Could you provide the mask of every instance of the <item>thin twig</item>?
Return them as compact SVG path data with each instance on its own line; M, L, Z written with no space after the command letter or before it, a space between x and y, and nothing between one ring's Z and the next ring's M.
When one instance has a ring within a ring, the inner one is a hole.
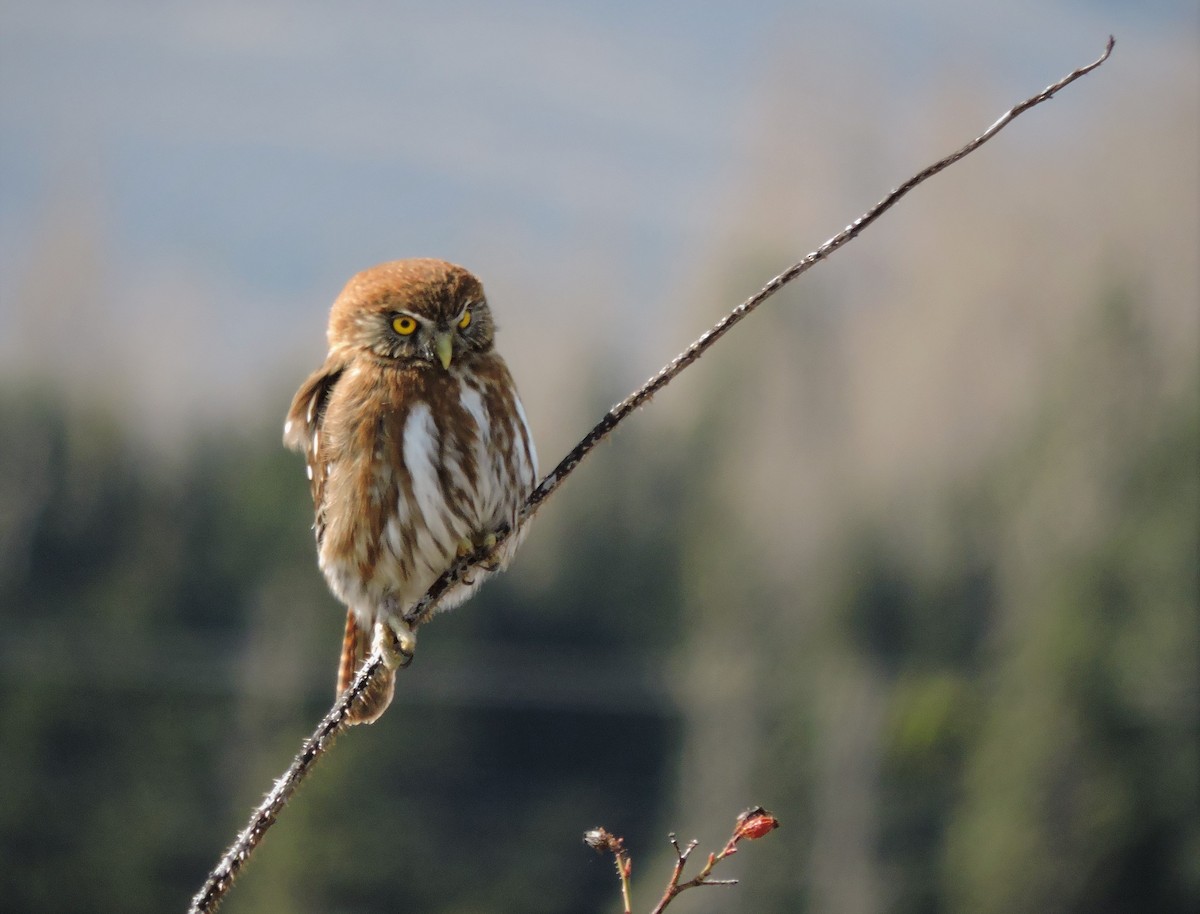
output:
M677 895L688 889L703 886L733 886L739 884L737 879L713 880L709 878L713 870L722 860L736 852L736 839L732 838L718 854L710 853L704 867L691 879L686 882L679 882L688 855L698 845L695 840L689 843L686 853L679 855L679 848L672 835L672 841L678 856L672 875L664 892L651 914L661 914Z
M631 863L628 857L618 854L615 858L615 863L621 884L624 909L624 914L632 914L631 890L630 885Z
M593 449L620 423L701 356L730 329L778 291L856 237L914 188L983 145L1023 112L1047 100L1063 88L1101 65L1110 55L1115 42L1111 35L1101 57L1078 69L1007 111L989 128L962 147L914 175L815 250L768 282L759 292L742 302L632 394L612 408L539 484L527 500L517 520L517 531L527 525L543 504ZM202 889L195 896L188 914L208 914L216 910L230 886L286 803L344 725L347 710L379 674L383 661L373 652L356 677L304 745L300 753L252 816L250 821L208 877ZM475 566L485 572L502 545L516 530L498 536L494 545L459 560L433 584L423 598L406 613L406 620L415 627L427 622L441 597Z
M664 893L664 900L660 900L656 910L661 911L666 903L666 894L670 892L670 887L678 885L689 857L699 844L698 839L692 839L684 849L680 848L675 834L671 833L668 839L676 854L676 862L668 886L667 893Z
M670 878L662 896L651 914L660 914L677 894L683 890L679 885L688 859L699 843L697 839L691 840L683 850L679 845L675 834L671 833L668 839L676 854L676 861ZM710 854L709 865L709 872L714 864L713 855ZM731 882L736 883L736 879Z
M601 853L607 852L612 854L615 866L621 886L624 914L632 914L631 902L630 876L633 864L624 843L624 839L609 832L604 827L596 827L584 833L584 843Z

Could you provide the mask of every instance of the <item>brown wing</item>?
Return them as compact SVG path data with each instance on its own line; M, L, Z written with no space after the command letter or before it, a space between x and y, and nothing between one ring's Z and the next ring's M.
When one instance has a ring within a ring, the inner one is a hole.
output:
M322 541L324 530L324 489L326 478L326 464L321 455L322 429L325 410L331 393L348 365L343 356L331 353L322 367L307 378L294 397L285 421L283 441L286 446L302 453L305 459L315 511L315 528L318 545Z

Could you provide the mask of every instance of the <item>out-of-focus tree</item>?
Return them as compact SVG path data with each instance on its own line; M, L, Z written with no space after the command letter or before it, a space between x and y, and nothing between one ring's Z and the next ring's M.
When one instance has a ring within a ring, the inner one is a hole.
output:
M1097 162L1039 192L1036 177L1015 189L1012 157L976 160L967 213L954 174L880 229L883 237L784 297L710 359L693 453L705 454L684 550L686 641L680 655L684 740L674 825L696 830L737 797L752 796L798 827L747 862L744 904L759 911L1189 910L1200 898L1197 858L1197 477L1200 431L1195 219L1133 204L1131 194L1168 199L1172 187L1196 190L1196 171L1171 153L1160 174L1131 184L1146 139L1137 133L1105 142L1104 180ZM749 252L709 279L734 299L760 275L763 258L786 261L777 239L799 233L800 201L785 201L762 216L768 232L732 236L730 246ZM772 150L791 149L789 126L777 122ZM1191 90L1168 92L1164 104L1182 111ZM765 166L758 184L793 186ZM1194 148L1194 135L1181 128L1180 149ZM721 904L711 897L694 900L707 912ZM922 229L903 235L912 214ZM1089 201L1084 186L1106 190Z

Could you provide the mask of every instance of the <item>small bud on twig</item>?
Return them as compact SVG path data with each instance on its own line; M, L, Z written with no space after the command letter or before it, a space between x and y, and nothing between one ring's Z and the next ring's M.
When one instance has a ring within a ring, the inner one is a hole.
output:
M596 827L585 832L583 837L584 843L599 853L609 853L613 854L617 874L621 884L625 914L630 914L631 906L629 880L632 868L632 861L625 849L623 838L612 834L602 827Z
M599 853L616 853L623 849L623 839L613 835L602 827L596 827L585 832L583 837L584 843Z
M780 823L771 813L760 806L749 808L738 816L734 837L734 841L744 838L755 840L764 836L779 827Z

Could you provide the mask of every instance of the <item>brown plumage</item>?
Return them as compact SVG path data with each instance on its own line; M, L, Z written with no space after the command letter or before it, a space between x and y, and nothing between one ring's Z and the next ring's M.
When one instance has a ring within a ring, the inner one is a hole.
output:
M338 682L339 693L348 686L374 638L380 639L388 669L381 687L351 710L351 723L374 722L392 700L395 667L401 655L411 655L416 636L402 617L461 552L475 547L501 528L514 526L517 513L536 481L536 453L515 385L502 358L493 348L494 327L480 282L465 269L439 260L420 259L385 263L353 276L332 307L328 326L329 352L324 364L301 385L288 412L283 442L304 454L311 483L319 564L333 593L348 607ZM440 609L460 603L483 579L480 572L443 597ZM517 542L507 539L499 565L505 564Z

